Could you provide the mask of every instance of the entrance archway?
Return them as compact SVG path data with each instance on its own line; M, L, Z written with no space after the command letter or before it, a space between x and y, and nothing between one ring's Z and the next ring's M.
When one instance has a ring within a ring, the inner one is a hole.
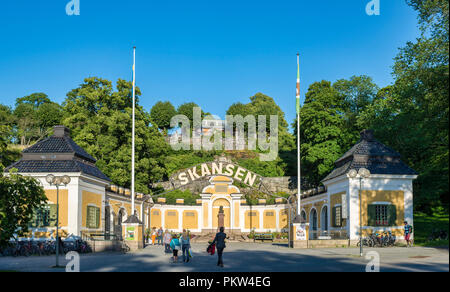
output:
M105 206L105 225L104 223L105 229L105 239L109 240L109 236L111 227L111 219L110 208L109 206Z
M313 208L310 212L310 225L309 234L310 239L317 239L317 212L315 208Z
M325 235L328 231L328 208L326 205L322 207L320 220L321 224L321 230L324 234Z
M223 198L219 198L215 200L214 201L212 205L212 212L213 228L216 229L218 228L218 216L220 208L221 207L223 208L224 214L224 224L225 228L230 228L231 223L230 220L231 214L230 203L227 199Z
M124 209L121 208L118 213L117 216L113 215L114 217L114 232L117 238L122 238L122 225L124 214ZM117 222L116 223L116 219L115 221L116 217L117 218Z

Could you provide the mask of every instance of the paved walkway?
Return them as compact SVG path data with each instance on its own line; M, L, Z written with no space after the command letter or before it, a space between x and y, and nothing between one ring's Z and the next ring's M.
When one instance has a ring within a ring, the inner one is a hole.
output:
M359 258L359 248L307 249L290 249L281 244L261 243L228 243L224 253L225 268L216 267L217 255L211 256L206 253L206 243L193 243L194 257L189 263L183 263L180 256L179 263L171 263L171 254L164 254L163 246L148 246L142 250L126 254L110 253L84 254L80 256L80 271L89 271L111 272L116 271L174 271L189 272L193 271L210 272L226 271L231 272L251 271L258 272L299 271L335 272L347 271L364 272L369 261L365 257ZM406 271L438 271L449 272L449 254L448 249L427 248L420 247L406 248L395 247L393 248L366 248L363 252L376 251L380 256L380 271ZM55 256L32 257L0 257L0 270L29 271L65 271L65 269L50 268L55 264ZM68 261L61 255L60 264L65 265Z

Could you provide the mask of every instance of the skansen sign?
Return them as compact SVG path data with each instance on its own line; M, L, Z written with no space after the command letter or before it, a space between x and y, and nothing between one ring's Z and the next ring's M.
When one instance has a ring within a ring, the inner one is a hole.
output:
M172 179L173 180L177 180L182 185L186 185L197 180L215 175L222 175L230 177L247 185L252 187L261 181L262 177L238 165L232 163L226 162L213 161L215 162L204 163L195 166L183 171L176 173Z

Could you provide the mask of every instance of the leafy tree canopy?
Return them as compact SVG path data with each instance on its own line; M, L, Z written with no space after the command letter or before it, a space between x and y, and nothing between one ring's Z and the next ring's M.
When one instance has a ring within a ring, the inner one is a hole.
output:
M97 160L97 166L116 184L126 187L130 187L131 177L131 144L132 122L132 83L119 79L116 85L116 91L113 91L111 81L94 77L85 79L84 83L77 88L68 93L64 106L64 125L71 129L71 135L74 140ZM148 193L151 182L158 181L165 175L165 168L163 163L168 146L158 129L150 123L150 116L137 104L135 113L136 117L135 125L136 141L135 160L136 182L136 191ZM136 87L136 97L140 96L140 90Z
M32 218L34 210L47 200L43 189L39 182L33 178L19 175L12 173L8 176L3 176L0 172L0 215L0 242L0 247L4 246L14 234L21 235L28 231L28 224Z
M169 101L165 102L159 101L151 108L150 115L152 121L156 124L158 128L163 130L166 131L170 126L170 122L171 118L177 114L177 112L174 107Z

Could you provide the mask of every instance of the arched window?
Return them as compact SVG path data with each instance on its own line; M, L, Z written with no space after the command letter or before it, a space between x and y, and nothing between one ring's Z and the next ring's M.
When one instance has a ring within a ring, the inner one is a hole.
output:
M302 223L305 223L307 220L306 213L303 209L301 212L301 217Z
M324 206L321 211L321 230L324 231L328 231L328 207L326 206Z

